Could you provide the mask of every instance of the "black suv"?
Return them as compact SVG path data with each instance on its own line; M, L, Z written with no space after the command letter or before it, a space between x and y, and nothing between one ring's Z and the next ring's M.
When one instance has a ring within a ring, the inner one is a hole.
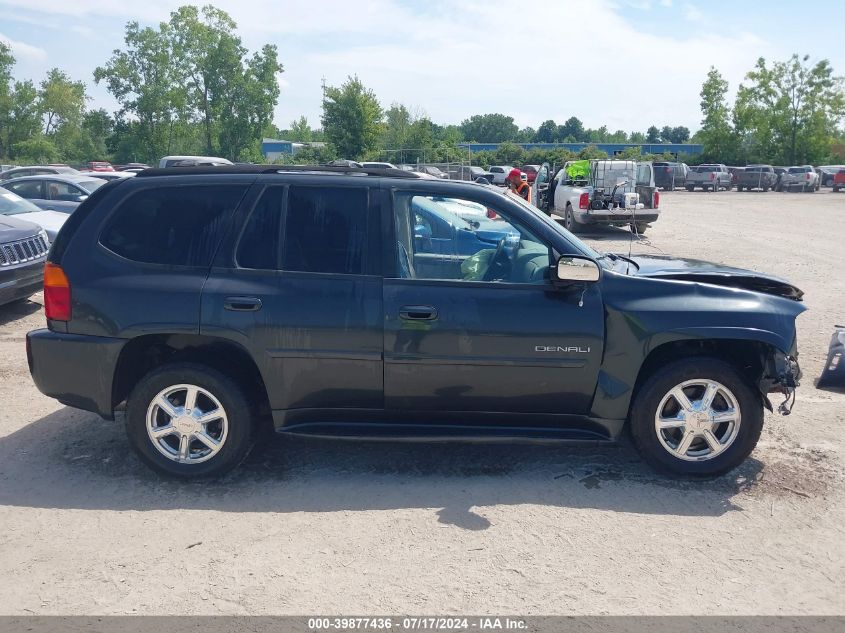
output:
M496 187L421 178L402 170L331 167L231 167L148 170L101 187L68 219L51 250L45 274L46 328L28 333L27 348L31 374L42 393L110 419L123 404L129 441L144 461L158 471L177 476L214 476L235 466L247 456L262 421L271 421L277 432L337 437L528 440L612 442L627 422L637 447L649 463L677 474L714 475L737 466L758 441L770 392L781 393L785 412L798 380L795 317L804 310L799 289L774 277L700 262L662 257L627 257L594 251L522 199Z

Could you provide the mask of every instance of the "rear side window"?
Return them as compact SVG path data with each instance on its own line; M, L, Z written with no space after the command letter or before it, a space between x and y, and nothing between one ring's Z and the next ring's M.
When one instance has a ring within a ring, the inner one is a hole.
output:
M24 198L34 199L38 199L42 198L42 191L41 187L42 183L39 179L34 181L10 182L5 185L6 188Z
M369 221L368 196L367 190L362 188L320 188L292 186L289 190L282 254L282 269L292 271L343 274L368 274L368 255L371 250L368 246L372 235L378 235L379 229L378 221Z
M137 262L178 266L208 266L230 217L246 190L246 185L198 185L182 187L164 187L139 191L126 199L112 216L100 238L101 244L118 255Z

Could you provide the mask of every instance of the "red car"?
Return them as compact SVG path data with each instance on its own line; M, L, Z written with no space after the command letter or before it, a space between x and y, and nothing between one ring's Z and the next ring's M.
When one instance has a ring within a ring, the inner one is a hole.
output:
M845 169L840 169L837 173L833 175L832 183L833 191L837 192L841 190L845 190Z
M528 183L534 183L539 169L540 169L540 165L527 164L522 167L521 170L523 172L527 175L527 179Z
M105 161L92 161L87 163L88 169L89 171L102 172L108 172L115 171L113 167L109 162Z

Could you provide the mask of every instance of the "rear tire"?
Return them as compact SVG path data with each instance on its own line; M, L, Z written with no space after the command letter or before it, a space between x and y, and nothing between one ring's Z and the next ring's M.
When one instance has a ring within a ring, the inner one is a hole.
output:
M638 222L640 223L631 223L630 228L633 233L640 235L644 235L649 227L649 223Z
M694 186L686 186L685 189L689 192L693 192L694 190Z
M575 220L573 211L571 205L567 205L565 210L564 225L567 230L574 234L580 232L580 224Z
M743 186L739 185L737 185L737 192L742 192L743 190ZM750 192L750 189L749 190Z
M635 444L645 461L658 470L682 476L707 477L722 475L741 464L752 452L760 436L763 423L763 406L760 397L746 381L732 366L716 358L692 357L670 363L649 376L639 390L632 405L629 428ZM715 386L711 403L706 405L708 385ZM673 394L680 389L682 396L677 400ZM681 398L686 400L689 407L681 407ZM711 421L715 415L726 421Z
M192 363L176 363L161 367L149 373L140 380L128 398L126 410L126 430L132 448L147 465L160 474L184 479L218 477L238 466L247 456L252 448L255 426L251 407L240 386L227 376L209 367ZM187 401L191 387L197 391L192 403Z

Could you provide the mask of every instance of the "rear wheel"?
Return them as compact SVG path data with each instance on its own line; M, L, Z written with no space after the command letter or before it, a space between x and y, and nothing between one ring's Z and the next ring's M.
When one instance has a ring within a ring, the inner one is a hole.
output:
M668 364L648 378L639 391L632 406L630 418L630 430L636 446L645 460L655 468L675 474L690 476L716 476L728 472L744 461L756 446L763 425L763 407L760 399L731 365L715 358L699 357L684 359Z
M633 233L640 235L644 235L649 227L649 224L644 222L639 222L637 223L631 223L630 228Z
M694 190L694 186L686 186L685 189L689 192L695 191Z
M742 192L743 190L743 186L739 185L737 185L737 192ZM750 192L750 189L749 190Z
M251 408L240 387L228 377L208 367L190 363L178 363L164 366L147 374L134 388L127 402L126 415L126 429L132 447L146 464L161 474L182 478L215 477L223 474L241 463L252 447L254 427Z
M567 205L565 212L564 223L565 228L572 233L577 233L580 229L580 224L576 221L574 217L574 213L571 205Z

